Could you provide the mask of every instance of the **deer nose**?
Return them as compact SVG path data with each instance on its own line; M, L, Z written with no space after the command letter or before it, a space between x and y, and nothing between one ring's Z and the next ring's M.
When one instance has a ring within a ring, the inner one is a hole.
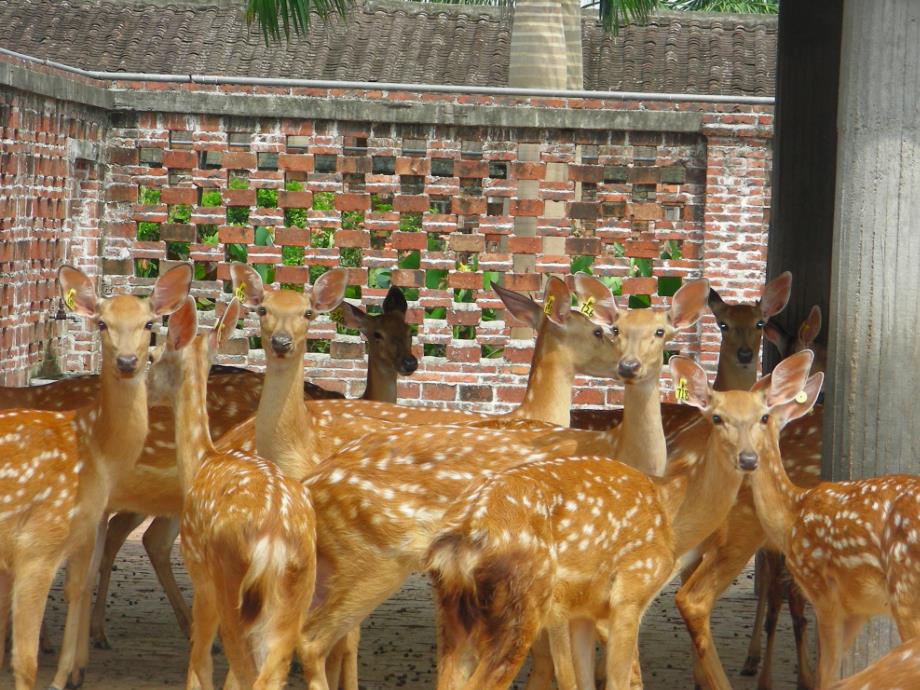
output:
M632 379L636 377L640 368L641 364L637 359L629 359L627 360L621 360L618 366L618 372L621 378L626 379Z
M756 469L758 465L758 453L751 451L742 451L738 456L740 468L745 471L752 471Z
M279 355L283 355L291 352L293 345L292 337L286 333L276 333L271 338L271 345L274 352Z
M135 355L118 355L116 358L116 365L119 371L126 374L133 374L136 370L138 362L138 357Z
M402 373L406 374L410 374L416 371L418 364L417 358L414 356L407 356L402 361Z
M751 362L753 358L753 352L750 348L742 347L737 350L737 357L739 362L743 364L747 364Z

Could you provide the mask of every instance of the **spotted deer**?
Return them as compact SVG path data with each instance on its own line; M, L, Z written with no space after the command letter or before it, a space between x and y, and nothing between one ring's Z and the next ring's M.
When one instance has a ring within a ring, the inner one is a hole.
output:
M819 641L817 687L824 688L839 678L841 657L870 616L882 614L893 617L903 642L920 637L920 476L895 475L845 482L823 482L809 489L794 485L775 452L751 480L754 503L769 544L783 552L788 568L799 587L815 608ZM809 398L817 396L823 376L818 373L807 389ZM787 406L797 412L799 403L794 401Z
M198 323L195 301L189 297L182 308L170 316L166 344L156 352L150 374L151 397L167 403L175 413L175 443L179 480L184 501L181 513L182 554L194 587L192 636L187 688L213 688L211 646L219 628L231 675L238 686L258 690L279 689L284 687L292 655L313 592L315 577L315 519L308 493L300 482L284 476L275 463L239 452L217 452L210 438L206 397L208 370L221 342L229 336L240 313L240 303L234 298L213 331L196 337Z
M0 473L0 493L5 497L0 516L0 601L12 604L13 632L12 668L17 690L34 687L39 629L51 580L64 560L68 563L65 595L68 605L61 654L52 687L63 688L66 682L80 682L89 654L80 633L83 619L87 614L97 532L110 490L131 467L139 456L147 430L147 392L144 371L153 321L179 308L188 291L192 274L188 266L177 266L156 280L150 299L121 295L98 300L93 281L77 269L65 265L58 271L58 281L66 307L77 315L94 320L100 333L102 361L101 385L97 400L73 412L10 410L0 412L0 456L6 460ZM6 634L7 614L0 611L0 633Z
M904 690L915 687L920 676L920 638L916 638L903 643L864 670L830 686L830 690Z
M448 526L435 537L426 560L436 589L440 639L439 690L509 687L539 629L547 629L560 690L594 688L594 630L599 620L607 627L607 689L626 690L636 653L639 622L647 606L677 570L680 559L717 527L729 510L745 474L757 468L757 448L765 435L779 432L765 423L775 407L794 398L806 380L811 357L810 352L786 361L772 379L748 391L715 392L709 385L705 371L688 357L671 358L672 377L687 402L703 411L707 424L697 436L697 447L670 464L664 478L654 478L612 459L603 457L547 458L500 471L459 497L443 520ZM468 679L463 662L471 650L478 663Z
M131 532L149 515L158 515L144 532L143 544L183 632L189 634L190 612L172 573L170 555L179 530L178 517L181 501L175 467L174 433L172 415L166 410L154 408L151 412L151 432L135 470L113 492L107 509L117 512L108 523L96 600L92 613L90 636L96 647L110 648L105 632L105 607L112 568L118 552ZM418 364L411 351L411 330L405 320L407 305L401 291L394 287L388 292L380 315L370 316L358 307L346 303L342 305L346 323L362 331L369 342L368 369L364 398L396 402L396 375L410 375ZM263 374L233 367L222 367L209 375L207 401L211 432L214 438L219 438L251 417L257 410L262 391ZM306 393L309 383L304 381L305 396L316 393Z

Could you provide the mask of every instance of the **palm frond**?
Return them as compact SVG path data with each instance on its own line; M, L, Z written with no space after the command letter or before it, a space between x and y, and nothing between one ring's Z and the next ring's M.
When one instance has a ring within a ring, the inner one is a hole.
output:
M718 12L735 13L764 14L776 14L779 10L779 0L662 0L667 8L679 11Z
M660 6L662 0L599 0L598 5L599 15L605 30L617 35L620 25L646 21L651 12Z
M345 16L354 4L353 0L248 0L246 19L249 24L256 22L261 28L266 44L271 40L279 40L283 35L286 40L290 39L292 29L295 34L303 34L309 26L311 13L315 13L322 19L334 14Z

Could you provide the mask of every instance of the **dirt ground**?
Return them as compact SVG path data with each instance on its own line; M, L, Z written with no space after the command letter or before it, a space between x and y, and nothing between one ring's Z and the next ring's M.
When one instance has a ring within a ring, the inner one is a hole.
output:
M188 648L147 561L140 540L143 527L132 535L119 557L113 577L108 614L108 634L112 650L93 650L84 686L87 690L148 690L183 687ZM395 688L421 689L435 687L435 653L433 616L428 582L416 575L365 623L361 646L359 679L364 690ZM689 639L673 603L674 583L662 593L644 619L640 640L646 690L678 690L694 687L689 671ZM722 599L714 613L713 629L728 676L736 690L755 690L756 681L738 674L746 653L749 630L755 606L752 583L753 571L749 567ZM774 673L776 690L795 689L794 647L788 616L784 613L781 619ZM49 602L47 617L55 649L59 647L64 611L59 577ZM42 656L39 687L47 687L52 677L56 654ZM178 579L190 601L190 586L176 550L174 561ZM219 653L215 660L215 677L222 680L226 667ZM292 675L289 688L306 687L302 677ZM8 667L0 678L0 687L11 687Z

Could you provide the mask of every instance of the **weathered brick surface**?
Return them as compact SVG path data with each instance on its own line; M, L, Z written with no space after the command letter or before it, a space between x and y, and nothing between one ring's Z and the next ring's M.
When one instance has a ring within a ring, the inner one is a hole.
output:
M105 274L105 288L145 292L157 274L179 259L195 262L195 296L226 301L229 261L246 256L274 285L311 283L325 269L344 265L365 306L379 307L391 281L407 290L422 363L418 372L399 386L402 398L487 411L504 411L520 399L533 344L509 340L513 322L487 284L500 277L511 289L539 291L544 276L586 269L622 288L623 300L664 305L679 281L705 276L729 300L755 299L764 274L768 220L772 108L737 104L654 103L655 110L700 112L704 124L698 133L544 130L385 123L365 123L147 112L109 114L8 89L0 90L3 186L0 196L0 271L0 341L5 381L21 383L46 353L56 354L64 330L69 333L63 369L92 369L92 337L83 324L51 325L54 269L64 257ZM306 372L315 382L357 396L363 388L364 364L359 343L323 318L313 328ZM637 101L476 96L478 106L639 110ZM277 98L334 97L365 101L419 101L419 93L258 87ZM709 317L699 329L682 334L672 349L698 355L711 368L717 351L718 332ZM621 394L606 381L579 380L574 398L577 405L612 404ZM74 138L102 146L106 166L67 159L67 142ZM238 349L222 360L260 368L264 363L262 351ZM163 83L157 91L214 91L212 85ZM520 253L535 261L536 273L513 273L513 257ZM515 216L535 219L536 236L515 235ZM423 94L422 102L468 103L460 94ZM519 160L520 145L538 142L539 162ZM257 319L249 314L243 335L257 336ZM118 81L119 89L153 89L152 85ZM202 313L206 325L215 312Z

